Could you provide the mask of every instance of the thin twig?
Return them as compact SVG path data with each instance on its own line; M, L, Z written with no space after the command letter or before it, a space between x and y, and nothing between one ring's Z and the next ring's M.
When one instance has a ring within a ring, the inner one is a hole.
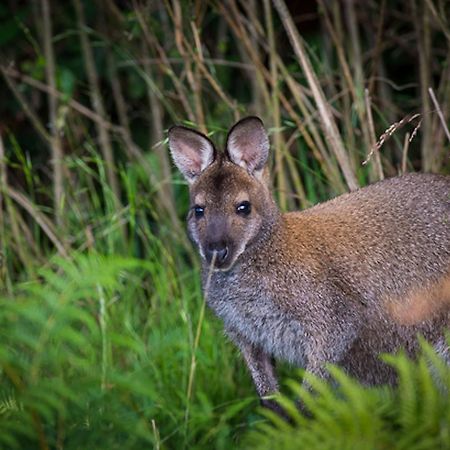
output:
M428 89L429 94L436 109L443 128L445 132L446 136L450 143L450 132L445 119L444 115L440 106L436 98L434 91L430 86Z

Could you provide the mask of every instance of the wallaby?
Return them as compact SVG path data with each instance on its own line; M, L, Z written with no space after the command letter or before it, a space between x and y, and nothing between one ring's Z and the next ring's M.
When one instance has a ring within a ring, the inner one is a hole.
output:
M378 357L382 353L403 349L412 355L418 350L418 333L432 343L437 351L450 363L450 352L444 333L450 324L450 177L428 174L409 174L381 181L300 212L281 214L272 197L268 175L269 140L261 120L254 116L239 121L229 132L224 153L218 152L208 137L191 129L176 125L169 130L169 145L173 160L188 182L191 204L187 219L189 234L199 250L202 260L203 285L208 304L223 321L226 332L240 349L261 399L276 392L278 385L272 362L273 358L280 358L322 377L327 377L325 363L335 363L365 384L394 383L396 374Z

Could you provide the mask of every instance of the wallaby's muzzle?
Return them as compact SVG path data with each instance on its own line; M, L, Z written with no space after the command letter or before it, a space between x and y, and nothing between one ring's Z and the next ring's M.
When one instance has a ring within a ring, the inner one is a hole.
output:
M205 252L205 256L208 263L210 264L214 261L215 266L219 268L227 265L229 261L229 257L231 253L227 244L224 240L215 242L211 242L206 245Z

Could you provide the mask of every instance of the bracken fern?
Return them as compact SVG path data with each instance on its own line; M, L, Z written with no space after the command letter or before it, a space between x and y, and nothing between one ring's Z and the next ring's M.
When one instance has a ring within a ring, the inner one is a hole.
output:
M450 449L450 369L426 342L422 342L422 353L415 362L403 354L384 356L385 361L394 367L398 374L398 385L392 388L384 387L365 387L345 374L340 368L329 366L331 382L327 382L309 374L303 374L308 387L295 381L287 382L292 397L298 399L304 407L299 411L295 402L283 394L278 400L292 420L288 423L267 410L262 413L269 419L246 436L245 448L270 449L400 449Z

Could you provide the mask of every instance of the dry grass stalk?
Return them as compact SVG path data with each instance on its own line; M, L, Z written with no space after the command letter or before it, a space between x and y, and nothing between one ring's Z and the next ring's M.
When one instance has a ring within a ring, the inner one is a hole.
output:
M260 117L264 117L267 113L268 98L264 99L264 94L261 90L259 84L264 81L260 73L251 66L251 70L246 70L245 72L251 85L252 99L251 103L248 110ZM250 0L239 3L245 10L249 18L249 22L255 27L255 32L251 33L249 37L252 42L252 45L258 55L261 53L259 34L265 34L258 19L261 11L260 4L262 3L258 0ZM246 60L247 56L244 50L238 45L238 51L241 56L242 61Z
M264 65L258 52L258 47L254 47L254 41L246 30L239 9L234 0L227 0L226 5L220 1L217 5L222 15L225 19L238 40L242 45L241 49L246 55L246 59L250 59L250 61L255 68L256 73L258 74L255 78L257 82L264 101L265 107L269 109L271 103L269 90L266 84L266 81L271 80L270 74Z
M270 74L272 87L271 98L271 114L274 128L273 133L273 141L275 149L275 162L276 184L280 208L283 210L287 210L287 195L288 191L283 161L286 148L284 144L281 132L281 122L279 98L279 86L277 62L277 51L275 41L272 14L270 0L264 0L263 3L269 50L269 56Z
M92 106L96 113L102 118L106 118L107 116L100 89L98 75L95 63L92 47L89 38L87 34L83 6L80 0L73 0L77 16L78 28L81 44L82 53L90 88L89 93ZM100 123L96 123L100 149L102 153L105 163L108 181L112 190L114 202L116 210L121 209L120 194L120 190L115 170L113 150L110 136L107 128Z
M158 66L163 74L168 76L173 84L179 100L183 107L185 113L191 122L195 122L195 116L188 99L188 94L185 88L171 66L171 63L163 47L152 34L149 29L140 6L136 0L132 0L133 9L146 41L149 48L155 49L160 58L161 62Z
M31 243L33 243L33 239L27 241L25 238L26 234L21 231L20 217L7 194L8 190L8 183L6 157L3 137L0 131L0 282L0 287L5 287L10 294L12 291L12 283L8 275L6 261L2 261L6 256L6 245L8 241L8 249L14 253L25 267L30 260L29 248ZM7 230L11 233L7 240L6 235Z
M432 1L433 0L425 0L426 5L432 13L433 17L439 25L446 38L449 42L450 44L450 30L447 16L437 11L435 6Z
M446 136L450 144L450 132L448 127L442 110L437 100L434 92L432 88L430 87L429 86L428 91L430 96L435 107Z
M19 80L24 83L59 99L64 99L69 107L76 111L87 118L111 131L119 133L123 132L121 128L102 117L95 112L74 99L67 100L64 95L64 94L55 89L51 88L46 84L27 75L22 73L11 67L5 68L0 66L0 68L5 76L9 76L9 79L14 78ZM46 135L46 140L50 141L50 137L44 129L43 130Z
M38 116L33 110L27 101L18 88L16 84L9 74L12 69L13 68L0 65L0 70L8 86L12 92L19 103L23 111L26 115L37 132L40 137L44 140L46 144L51 142L51 137L46 130Z
M48 96L49 116L49 125L51 138L50 143L52 157L51 161L53 169L53 194L54 212L57 225L62 227L64 214L62 210L64 189L63 182L63 168L62 164L63 152L57 121L58 101L57 97L49 94ZM55 75L56 71L55 64L54 51L52 41L52 25L50 7L48 0L41 0L43 23L43 40L44 48L46 80L47 84L51 90L56 90L56 80Z
M280 96L284 107L289 114L291 118L295 123L307 145L310 149L314 157L319 163L323 171L336 193L341 193L345 191L345 187L340 176L339 169L327 149L314 119L308 109L305 103L305 97L302 93L302 88L289 73L287 69L279 58L279 66L292 96L303 117L303 119L296 112L288 102L283 101L284 96Z
M338 130L326 101L322 90L304 48L297 30L294 25L292 18L283 0L272 0L279 14L287 33L292 46L300 62L318 108L323 127L323 130L334 153L339 163L347 184L351 191L358 188L358 184L356 177L351 168L351 164L338 131Z
M184 417L184 431L187 432L190 410L190 405L194 384L197 362L197 355L196 355L200 340L205 314L205 312L212 276L217 254L214 252L208 272L204 292L204 296L201 307L197 324L194 340L192 346L192 352L186 396L186 407Z
M382 41L384 25L386 13L386 0L382 0L380 10L380 16L378 22L373 54L368 87L369 92L373 92L377 73L379 71L381 51L383 42Z
M163 116L164 112L152 85L146 82L148 103L150 112L149 117L150 124L149 131L149 142L157 157L159 163L160 171L158 175L154 174L152 169L147 162L139 148L140 160L145 160L145 165L149 174L153 184L157 182L156 178L158 178L160 187L157 192L158 209L165 212L168 216L175 230L181 232L182 227L175 210L173 189L170 183L171 177L171 170L168 155L161 143L164 139L164 135ZM143 63L143 68L148 78L151 79L156 77L153 69L144 58ZM144 55L149 51L147 40L142 40L142 51ZM128 141L132 141L131 132L126 137Z
M365 100L370 136L370 148L374 148L376 144L376 140L375 129L373 120L370 95L368 89L365 89ZM380 180L384 179L384 175L379 152L377 151L374 156L375 162L375 168L377 179Z
M7 286L7 277L6 254L6 240L5 227L3 198L3 194L7 181L6 163L4 146L2 133L0 131L0 286Z
M399 121L392 124L388 127L380 137L376 143L371 149L365 160L364 160L362 164L365 165L370 161L375 152L378 152L383 145L394 133L405 125L411 122L415 119L422 116L418 113L413 115L409 115L405 117ZM419 121L418 125L414 129L409 140L410 143L418 131L422 121Z
M336 26L333 25L329 16L327 8L323 0L319 0L324 21L327 29L331 36L338 59L341 77L348 89L359 120L359 125L362 132L364 145L366 148L370 148L370 130L368 129L364 98L360 93L364 90L364 74L361 48L359 44L360 39L353 1L348 1L344 3L344 11L346 19L346 23L341 25L340 6L336 3L332 4ZM352 114L344 113L344 119L347 131L348 138L351 142L350 148L354 150L354 126L350 119ZM343 29L349 30L351 47L350 58L350 64L347 59L344 46L345 41ZM354 168L359 164L358 159L358 152L352 151L349 156L353 156ZM346 96L344 96L345 112L349 111L352 106L348 101ZM350 67L350 65L353 69L353 76Z
M184 68L189 85L193 96L195 116L195 122L199 124L200 131L204 133L206 132L204 115L200 96L201 94L201 88L198 83L198 77L195 76L191 61L184 45L184 33L182 11L181 4L177 1L175 1L171 4L173 5L172 14L174 25L174 29L175 43L180 54L184 62Z
M158 187L159 183L156 179L152 168L140 149L133 140L131 135L124 126L119 126L112 123L95 112L73 99L66 100L68 106L88 119L114 133L123 141L125 148L131 158L137 160L146 171L149 177L151 185ZM19 72L13 68L9 68L4 71L10 77L15 78L39 90L59 99L63 99L65 95L60 92L39 81ZM171 200L168 204L174 212L169 215L181 241L186 248L190 248L177 215L174 209L174 205ZM166 210L163 206L161 210Z
M316 120L310 110L313 110L312 106L308 108L308 98L302 93L306 89L297 83L291 75L281 59L277 53L277 60L278 68L287 83L292 95L303 116L302 118L291 105L291 97L279 90L278 95L282 106L290 118L301 132L306 143L321 166L335 192L344 192L345 188L342 182L338 168L335 162L324 145L320 131L315 124ZM269 72L264 65L264 55L260 55L251 43L255 41L254 36L258 32L258 42L261 47L265 48L266 52L270 52L265 33L254 12L248 9L247 13L252 22L243 18L233 0L229 0L230 9L226 9L221 3L218 6L240 42L243 42L257 74L259 75L258 79L261 83L262 94L268 109L271 104L269 93L269 88L274 89L273 80ZM288 154L284 160L289 162L290 170L292 173L292 160ZM298 186L297 191L301 196L302 187ZM252 31L247 32L246 27L252 26ZM270 84L268 88L264 81Z
M430 101L427 90L431 83L431 42L429 18L429 9L423 7L422 3L417 4L417 0L410 0L413 13L415 30L417 39L417 45L419 64L421 109L423 120L421 145L422 167L424 171L435 171L435 162L436 164L435 152L433 148L433 134L431 117L428 113L431 109Z
M410 138L410 134L407 132L405 135L403 148L402 152L402 156L401 173L403 174L407 172L408 151L409 150Z
M54 245L60 255L66 258L69 258L69 250L63 242L58 238L57 233L51 221L42 213L36 207L26 196L10 186L5 186L5 194L23 208L36 222Z
M363 140L363 144L366 149L371 147L371 139L368 118L368 113L365 102L365 98L363 94L364 90L364 79L363 60L360 43L361 39L359 33L355 10L355 0L346 0L344 10L349 31L350 31L350 43L352 50L351 55L352 59L351 61L354 74L353 79L354 87L353 91L355 92L354 104L359 120L359 126L362 132ZM355 159L359 156L359 152L354 152L350 155L353 155ZM359 160L355 162L359 164ZM339 43L338 45L343 45Z

